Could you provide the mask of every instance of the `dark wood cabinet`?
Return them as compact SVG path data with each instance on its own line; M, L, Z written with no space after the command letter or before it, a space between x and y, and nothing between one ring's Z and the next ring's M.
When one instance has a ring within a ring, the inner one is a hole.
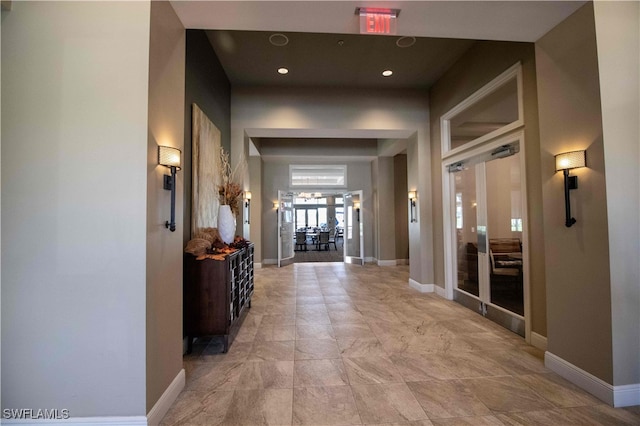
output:
M183 320L184 334L188 340L188 352L191 352L193 338L201 336L224 336L224 353L229 349L231 331L246 308L250 308L254 287L254 247L252 243L248 246L226 256L224 260L215 260L208 258L197 260L195 255L185 254L184 263L183 304Z

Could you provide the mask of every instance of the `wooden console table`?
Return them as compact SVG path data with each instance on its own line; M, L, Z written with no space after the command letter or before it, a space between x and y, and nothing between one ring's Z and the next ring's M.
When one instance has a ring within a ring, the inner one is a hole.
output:
M183 320L184 334L188 340L188 354L192 349L193 338L200 336L217 335L224 337L224 353L228 351L230 342L229 338L231 329L235 325L245 309L251 307L251 299L254 289L254 245L251 243L246 247L228 255L222 260L215 260L207 258L200 260L196 260L196 256L187 253L184 257L183 306Z

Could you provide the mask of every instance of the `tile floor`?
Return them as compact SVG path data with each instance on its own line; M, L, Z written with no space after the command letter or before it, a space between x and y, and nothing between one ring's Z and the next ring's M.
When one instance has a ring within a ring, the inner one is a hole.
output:
M430 294L421 294L408 287L408 267L355 266L334 263L330 264L296 264L280 269L270 267L256 270L256 288L252 306L227 354L218 353L222 348L218 340L210 339L194 345L193 353L185 357L186 387L163 420L163 425L478 425L640 425L640 408L613 409L546 369L543 364L541 352L525 343L521 338L457 304Z

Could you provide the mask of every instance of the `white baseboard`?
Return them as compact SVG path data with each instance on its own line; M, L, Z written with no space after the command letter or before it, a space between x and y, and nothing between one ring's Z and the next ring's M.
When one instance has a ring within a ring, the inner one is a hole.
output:
M262 263L254 263L254 269L261 269L262 267Z
M364 260L365 263L376 263L377 261L378 260L373 257L365 257Z
M180 393L184 389L186 377L184 368L180 370L180 371L158 400L154 405L147 415L147 424L150 426L157 426L159 424L175 401Z
M409 265L409 259L396 259L396 265Z
M430 293L434 292L434 284L422 284L410 278L409 281L409 285L412 289L413 288L422 293Z
M378 266L395 266L397 265L396 260L378 260L377 262Z
M543 351L547 351L547 337L546 337L534 332L531 332L531 345Z
M277 259L263 259L262 264L267 265L277 265L278 262Z
M606 403L615 407L622 407L640 405L640 383L628 385L614 386L598 378L561 358L547 351L545 354L545 366L576 385L600 399Z
M107 416L103 417L75 417L67 419L6 419L2 418L2 424L8 424L31 425L35 426L69 424L88 426L147 426L147 417L143 416L134 416L112 417Z
M435 293L439 296L446 299L446 292L445 288L441 287L437 285L434 285Z

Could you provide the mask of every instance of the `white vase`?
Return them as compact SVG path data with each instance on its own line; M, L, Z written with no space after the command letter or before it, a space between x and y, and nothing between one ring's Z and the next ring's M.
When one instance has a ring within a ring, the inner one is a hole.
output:
M235 235L236 223L236 219L229 205L220 205L218 213L218 231L220 236L224 243L229 244L233 242Z

